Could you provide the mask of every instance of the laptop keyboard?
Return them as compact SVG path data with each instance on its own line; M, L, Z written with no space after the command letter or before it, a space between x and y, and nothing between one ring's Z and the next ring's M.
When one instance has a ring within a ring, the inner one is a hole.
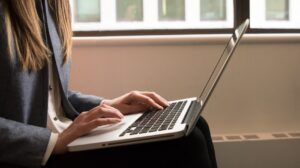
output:
M121 132L120 136L123 136L128 133L129 135L144 134L144 133L160 131L173 129L175 124L184 108L187 102L188 101L178 101L180 102L171 103L167 108L160 110L156 111L152 111L146 112L141 116L131 125L122 133Z

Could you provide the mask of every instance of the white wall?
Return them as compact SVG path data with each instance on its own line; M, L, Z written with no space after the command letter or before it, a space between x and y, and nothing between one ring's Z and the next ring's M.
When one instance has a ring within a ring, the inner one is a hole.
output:
M134 37L78 38L74 40L75 44L73 52L73 62L71 78L71 88L87 93L99 95L108 98L112 98L132 90L147 90L156 91L170 100L199 95L226 43L229 37L228 35L189 35L191 36ZM291 132L300 132L300 35L246 35L241 44L234 55L205 109L203 114L210 124L212 134L224 137L228 135L241 135L251 133L258 135L258 133L272 135L271 132L283 132L287 134ZM300 139L271 139L265 140L250 140L215 142L215 146L218 163L220 168L279 168L283 167L298 168L300 164L298 157L300 153L299 143Z
M228 35L190 35L188 36L167 36L157 37L153 36L143 37L121 37L83 38L75 39L71 79L71 88L87 93L99 95L108 98L112 98L132 90L149 90L157 92L171 100L185 97L198 96L209 76L229 37ZM263 132L300 131L300 46L300 35L270 36L245 35L241 44L234 55L203 113L210 125L213 134L231 134Z

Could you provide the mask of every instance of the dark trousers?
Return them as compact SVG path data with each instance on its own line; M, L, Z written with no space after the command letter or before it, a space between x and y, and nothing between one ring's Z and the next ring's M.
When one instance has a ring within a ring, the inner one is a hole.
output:
M93 168L91 167L107 168L114 167L133 168L137 167L142 168L149 167L153 168L176 167L184 167L189 168L193 167L202 168L217 168L217 166L214 149L208 125L204 119L200 118L194 130L189 136L174 140L149 143L104 149L80 152L74 152L61 155L51 156L46 166L55 168L64 167L80 167Z

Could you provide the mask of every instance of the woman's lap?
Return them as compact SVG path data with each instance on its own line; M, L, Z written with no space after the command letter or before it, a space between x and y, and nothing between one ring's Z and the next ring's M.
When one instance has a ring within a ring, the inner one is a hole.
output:
M174 140L149 143L119 147L96 150L70 153L58 156L52 156L48 162L47 167L103 167L107 168L120 166L133 168L134 167L169 167L173 166L180 167L194 167L215 168L216 165L214 153L208 128L205 120L201 119L193 131L189 136Z

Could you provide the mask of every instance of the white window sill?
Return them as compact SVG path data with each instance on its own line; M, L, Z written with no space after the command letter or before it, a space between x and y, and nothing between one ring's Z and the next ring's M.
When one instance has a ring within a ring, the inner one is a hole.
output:
M73 37L74 46L107 46L126 45L124 46L133 45L166 45L183 44L187 45L210 44L225 44L230 36L229 34L219 34L217 35L151 35L145 36L147 35L141 36L122 36L100 37ZM242 43L300 43L300 33L294 34L247 34L242 38Z

